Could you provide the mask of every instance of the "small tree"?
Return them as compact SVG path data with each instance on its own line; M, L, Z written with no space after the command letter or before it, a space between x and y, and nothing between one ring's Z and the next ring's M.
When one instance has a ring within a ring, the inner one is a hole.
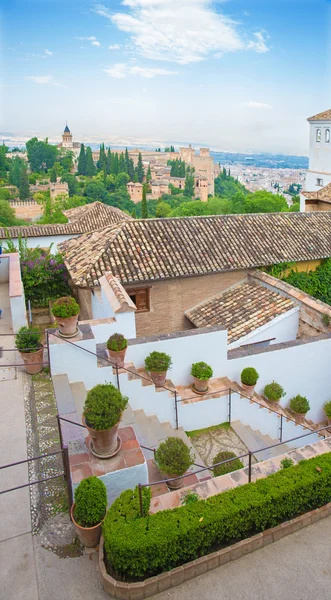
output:
M194 194L194 176L193 171L192 171L188 168L186 173L185 182L184 195L192 198Z
M93 177L94 176L96 172L96 168L93 161L92 151L89 145L86 149L85 157L86 159L86 175L89 176Z
M20 200L24 200L29 197L30 193L29 188L28 176L26 167L24 166L21 171L20 177L19 192L19 196Z
M84 144L81 144L80 152L78 160L78 167L77 171L79 175L86 175L86 157Z
M57 180L57 174L55 165L54 164L50 171L50 182L54 182L54 184Z
M143 219L147 219L148 217L147 194L146 196L146 186L144 183L143 187L142 196L141 210L141 214Z
M139 151L138 160L137 169L138 181L141 183L143 183L144 177L144 170L141 153Z
M146 180L148 183L152 181L152 177L150 165L148 165L147 175L146 176Z

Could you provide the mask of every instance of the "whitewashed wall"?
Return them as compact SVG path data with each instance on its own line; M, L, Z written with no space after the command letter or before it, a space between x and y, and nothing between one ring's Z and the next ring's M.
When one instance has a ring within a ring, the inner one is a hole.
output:
M299 316L300 308L297 306L291 310L282 315L278 316L269 323L257 329L253 332L228 345L228 349L236 348L242 345L254 343L268 339L275 338L274 340L269 343L274 344L286 342L296 339L299 325Z
M27 237L27 243L29 248L34 248L38 247L45 248L49 248L52 244L51 250L51 254L56 254L58 251L57 245L61 243L74 237L79 237L76 235L71 234L69 235L61 235L45 236ZM18 238L11 238L17 249L18 245Z

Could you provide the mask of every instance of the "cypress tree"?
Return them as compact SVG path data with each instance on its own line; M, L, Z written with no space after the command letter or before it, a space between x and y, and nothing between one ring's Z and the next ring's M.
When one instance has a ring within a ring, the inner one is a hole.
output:
M146 194L146 186L144 183L143 187L142 196L141 210L141 214L143 219L147 219L148 217L147 197Z
M194 194L194 177L193 173L190 168L188 168L186 173L185 182L184 195L192 198Z
M141 183L143 183L144 175L144 168L143 166L141 153L139 151L138 160L137 171L138 177L138 181Z
M92 151L89 145L86 149L86 155L85 153L86 163L86 175L89 176L93 177L96 173L96 169L93 160Z
M11 160L9 174L9 183L18 187L19 187L20 183L20 179L21 171L23 167L24 163L23 160L18 157L16 157Z
M28 176L26 167L24 166L21 170L20 178L19 191L19 196L20 200L24 200L29 197L30 194L29 189Z
M133 209L133 210L131 214L132 218L136 219L137 217L136 209Z
M128 168L128 174L130 178L130 181L133 181L134 177L134 172L135 172L133 160L131 159L129 159Z
M138 175L137 170L135 167L134 173L133 182L136 183L140 180L138 180Z
M86 175L86 157L84 144L81 144L80 152L78 160L78 167L77 171L79 175Z
M110 148L108 148L107 157L107 174L109 174L111 173L112 155Z
M148 183L152 181L152 177L150 165L149 163L146 177L146 180Z
M97 163L97 167L99 171L104 170L102 171L107 171L107 157L105 151L104 143L103 142L100 146L99 159Z
M113 156L113 169L112 173L116 175L119 173L119 160L118 153L115 153Z
M53 166L50 171L50 182L54 182L53 183L57 181L57 174L55 166Z
M119 158L118 169L118 173L127 173L127 167L124 155L125 154L121 153Z
M126 171L129 175L129 168L130 160L128 150L126 147L125 154Z

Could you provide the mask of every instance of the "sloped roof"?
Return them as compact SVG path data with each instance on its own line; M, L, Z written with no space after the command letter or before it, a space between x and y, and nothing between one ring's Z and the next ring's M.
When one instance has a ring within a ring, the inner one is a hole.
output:
M331 109L329 109L325 111L317 114L307 119L309 121L327 121L331 120Z
M64 133L70 133L70 130L67 124L66 125L64 131Z
M131 219L132 218L117 208L103 204L100 201L65 211L64 212L68 219L72 222L63 224L42 225L38 225L10 227L0 227L0 238L10 237L15 238L21 235L25 237L55 236L60 235L77 235L96 230L109 225L113 226L123 221Z
M60 247L64 254L67 267L75 284L84 287L98 285L98 279L108 270L123 283L145 282L200 275L263 266L288 261L300 261L318 259L331 256L331 212L308 212L306 213L289 213L226 215L161 219L127 220L116 226L102 229L62 243Z
M303 196L307 198L307 199L311 199L329 202L331 202L331 183L330 183L319 190L318 190L310 192L306 191L301 192Z
M251 333L260 327L270 322L276 317L285 313L295 307L295 303L288 298L264 286L246 281L226 290L219 294L210 298L185 312L185 316L198 328L218 325L228 328L228 343L231 343Z

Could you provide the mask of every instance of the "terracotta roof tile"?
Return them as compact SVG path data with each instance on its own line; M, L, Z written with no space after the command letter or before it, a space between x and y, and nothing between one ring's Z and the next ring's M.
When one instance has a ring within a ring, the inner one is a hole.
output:
M331 183L330 183L319 190L318 190L310 192L303 191L302 194L303 195L308 199L314 199L324 201L331 201Z
M198 328L217 325L226 327L228 330L228 343L231 343L245 336L271 321L276 317L294 308L295 303L291 300L275 291L258 284L245 281L201 303L184 313L189 320Z
M308 212L306 213L290 213L227 215L161 219L127 220L115 227L110 227L66 241L59 246L65 257L66 265L75 284L82 287L98 285L98 278L108 270L123 283L145 282L257 267L288 261L303 261L331 257L331 212Z
M309 121L327 121L331 120L331 109L329 109L325 111L317 114L307 119Z

